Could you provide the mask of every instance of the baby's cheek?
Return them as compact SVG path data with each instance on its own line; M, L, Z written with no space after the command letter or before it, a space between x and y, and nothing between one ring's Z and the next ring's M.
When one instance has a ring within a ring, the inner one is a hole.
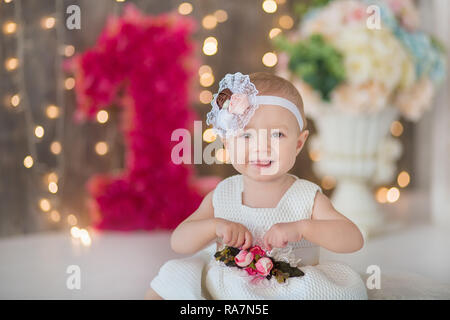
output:
M288 171L295 165L296 159L296 155L295 148L285 145L287 146L282 146L280 149L280 157L279 155L281 168L285 170L282 171Z

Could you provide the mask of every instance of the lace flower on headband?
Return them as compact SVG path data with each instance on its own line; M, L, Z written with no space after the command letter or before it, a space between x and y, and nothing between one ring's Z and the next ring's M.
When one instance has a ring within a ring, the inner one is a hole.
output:
M216 133L222 137L232 136L236 134L238 130L243 129L247 124L254 113L258 106L255 98L258 93L258 91L247 75L238 72L234 74L228 74L220 81L218 94L214 94L211 104L212 104L212 109L207 115L206 123L213 126Z

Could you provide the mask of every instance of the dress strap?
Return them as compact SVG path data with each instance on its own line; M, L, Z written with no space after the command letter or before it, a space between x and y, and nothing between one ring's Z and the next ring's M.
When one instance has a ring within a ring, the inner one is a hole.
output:
M288 199L281 205L283 206L282 210L286 212L293 212L298 220L303 219L310 219L312 214L312 210L317 192L323 193L321 187L314 183L304 179L298 178L298 179L294 185L293 184L293 189Z

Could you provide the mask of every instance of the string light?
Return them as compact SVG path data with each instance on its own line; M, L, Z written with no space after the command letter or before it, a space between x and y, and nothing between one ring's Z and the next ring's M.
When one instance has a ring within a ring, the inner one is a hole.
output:
M203 140L208 143L210 143L216 140L216 135L213 130L214 129L209 128L205 130L203 134ZM216 154L217 156L217 153Z
M403 126L400 121L396 121L392 122L390 129L392 135L396 137L397 137L401 136L404 130Z
M387 193L387 201L391 203L393 203L397 201L399 199L400 195L400 190L398 188L394 187L393 187L389 189Z
M191 3L185 2L183 3L181 3L178 8L178 12L183 15L187 15L191 13L193 11L193 7Z
M44 135L44 128L41 126L39 125L35 127L35 136L38 138L42 138Z
M273 52L269 52L265 53L262 59L263 64L268 67L272 67L276 65L277 63L277 55Z
M80 239L82 244L85 246L90 246L92 242L89 233L86 229L81 229L76 226L72 226L74 227L71 227L70 232L71 236L75 239Z
M10 21L3 23L3 32L6 34L12 34L16 32L17 28L17 24L14 22Z
M16 107L20 104L20 96L17 94L16 94L12 96L10 100L11 106Z
M59 222L61 218L60 215L60 213L56 210L52 210L50 213L50 219L54 222Z
M204 104L209 104L212 100L213 96L211 92L212 91L206 90L202 90L200 93L199 98L200 102Z
M54 28L56 23L56 19L53 17L43 17L41 21L41 27L44 29L50 29Z
M212 15L206 15L202 20L202 26L206 29L212 29L216 27L218 22L216 16Z
M53 119L58 118L60 112L59 107L58 107L54 105L48 105L46 109L46 114L48 118Z
M70 90L74 88L75 86L75 79L72 77L70 77L66 79L65 78L64 85L67 90Z
M203 50L204 54L210 56L216 54L218 49L218 43L216 38L214 37L209 37L204 40Z
M212 68L210 66L206 65L202 65L199 69L199 76L200 76L205 73L211 73L212 75Z
M49 173L48 173L46 177L46 181L49 183L51 182L55 182L55 184L58 180L58 176L55 172L51 172Z
M277 3L275 1L271 0L265 0L262 5L263 10L268 13L272 13L276 12L277 8Z
M400 172L397 178L397 182L400 187L403 188L404 188L409 185L410 181L410 176L408 172L404 171Z
M29 155L25 157L23 163L26 168L30 168L32 167L34 163L33 158Z
M219 23L223 23L224 22L228 19L228 15L226 11L221 9L215 11L214 15Z
M283 31L279 28L274 28L270 30L269 34L269 38L272 39L274 38L282 32Z
M377 191L375 196L377 201L380 203L385 203L387 202L387 198L388 188L384 187L380 187Z
M91 239L89 234L87 230L85 229L81 229L80 232L80 237L81 241L84 246L90 246L91 244Z
M75 49L73 45L66 45L64 48L64 54L66 57L70 57L75 53Z
M214 78L213 74L209 73L203 73L200 77L200 84L204 87L210 87L214 82Z
M96 118L99 123L103 124L107 122L109 117L108 112L105 110L100 110L97 114Z
M70 213L67 217L67 223L72 226L75 226L78 222L78 220L75 215L71 214Z
M95 150L97 154L101 155L105 155L108 151L108 146L106 142L100 141L102 142L98 142L95 146Z
M11 57L13 58L8 58L5 62L5 67L7 71L11 71L16 70L19 64L19 60L17 58Z
M72 237L75 238L80 238L81 234L80 230L77 226L73 226L72 228L71 226L70 232Z
M42 211L47 212L51 209L51 205L49 200L45 198L42 198L39 202L39 206Z
M58 189L58 185L54 182L50 182L48 186L49 192L53 193L53 194L57 193Z
M279 18L279 25L284 29L291 29L293 27L294 23L293 19L289 16L288 15L284 15Z
M5 3L9 3L13 0L4 0Z
M61 143L59 141L55 141L51 143L50 148L51 152L56 155L57 155L61 153L62 149Z

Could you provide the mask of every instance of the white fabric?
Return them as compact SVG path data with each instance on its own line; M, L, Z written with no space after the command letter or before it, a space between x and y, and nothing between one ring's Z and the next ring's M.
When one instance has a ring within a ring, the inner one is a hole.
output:
M301 132L303 129L303 120L298 108L295 104L288 100L284 98L276 96L256 96L256 104L261 105L261 104L268 105L274 105L282 107L288 110L294 114L298 122L300 130Z
M255 284L250 283L251 276L246 275L245 271L237 268L227 267L213 257L218 245L213 243L189 258L170 260L162 266L158 274L151 283L151 287L164 299L241 299L245 300L282 299L367 299L367 294L365 286L360 276L347 265L339 262L328 262L314 265L319 259L319 247L303 238L298 242L288 244L286 248L272 250L269 254L278 259L284 258L293 264L301 257L300 268L306 274L302 277L289 278L284 284L279 284L274 278ZM321 188L315 184L306 180L298 178L283 196L275 208L253 208L242 205L243 175L237 175L226 179L219 183L214 192L213 196L214 216L240 223L247 227L254 237L253 245L261 245L264 234L275 223L296 221L302 219L310 219L315 196L317 191L322 192Z

